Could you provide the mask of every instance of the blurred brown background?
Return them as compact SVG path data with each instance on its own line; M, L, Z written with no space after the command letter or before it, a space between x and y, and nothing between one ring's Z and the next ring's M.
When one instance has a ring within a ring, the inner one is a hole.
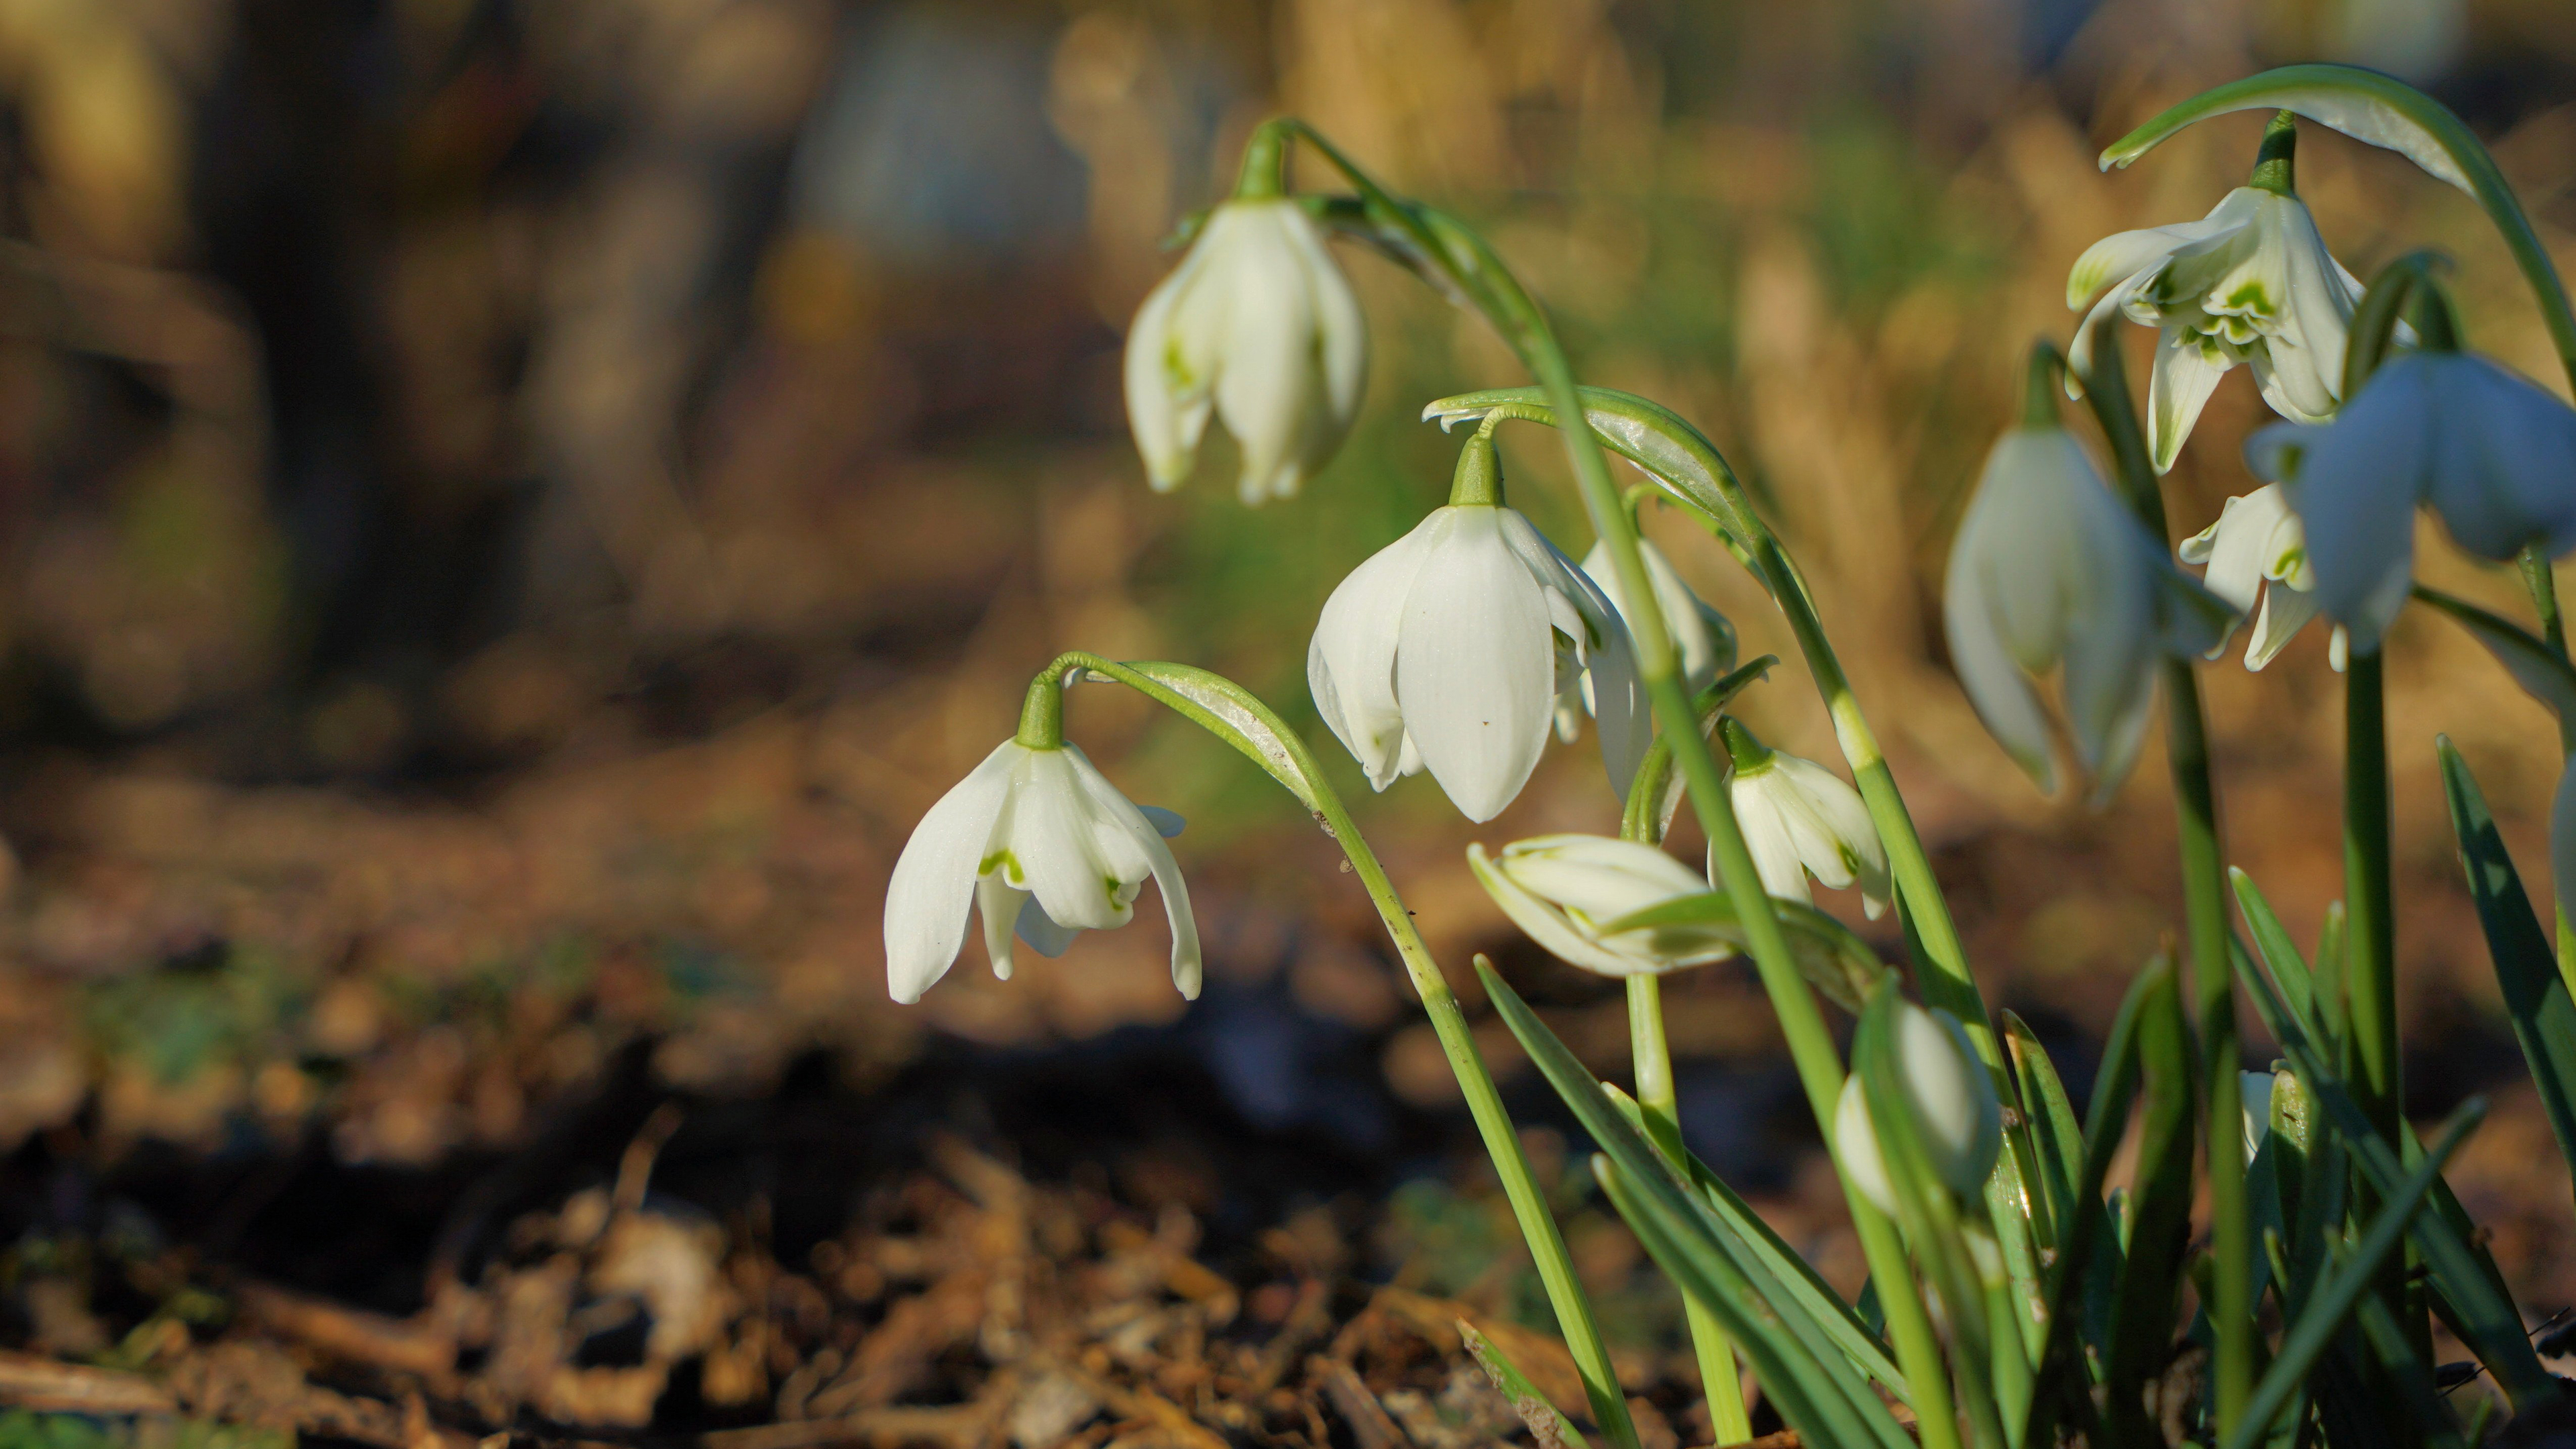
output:
M757 1095L806 1068L860 1090L997 1060L1054 1060L1113 1096L1132 1049L1184 1062L1243 1122L1381 1164L1439 1155L1453 1087L1330 844L1233 755L1107 690L1077 694L1071 731L1139 799L1180 809L1212 982L1194 1009L1170 992L1158 913L995 984L975 949L917 1010L887 1004L877 926L886 872L919 813L1010 728L1027 674L1064 646L1221 668L1306 725L1304 641L1332 583L1441 496L1453 443L1411 419L1431 396L1521 381L1491 336L1370 256L1346 255L1374 329L1370 407L1348 450L1295 501L1247 513L1216 466L1176 496L1149 495L1123 431L1116 349L1177 219L1219 196L1245 131L1282 107L1307 116L1387 178L1481 223L1559 316L1587 380L1648 393L1696 420L1756 483L1806 566L1941 867L1990 994L2036 1018L2077 1064L2126 980L2178 921L2159 750L2105 814L2040 800L1978 729L1942 661L1934 601L1949 532L2034 334L2065 335L2064 272L2103 233L2200 216L2249 167L2259 116L2201 126L2126 173L2097 174L2099 146L2200 86L2294 58L2356 59L2424 82L2487 136L2551 246L2576 263L2576 11L2552 0L1955 0L1743 5L1661 0L1279 0L1275 3L721 0L4 0L0 26L0 820L13 856L0 926L0 1136L26 1185L44 1163L174 1149L412 1167L518 1147L617 1069L708 1099ZM2450 851L2430 740L2448 730L2475 764L2536 884L2556 759L2546 718L2448 625L2410 616L2391 643L2403 964L2419 1111L2490 1089L2501 1105L2459 1175L2506 1256L2568 1293L2566 1188L2526 1095ZM2339 692L2314 630L2263 675L2209 666L2230 847L2306 939L2338 891ZM1606 1071L1625 1043L1617 996L1519 947L1460 865L1464 843L1613 821L1589 744L1553 754L1514 811L1478 833L1417 778L1362 809L1453 979L1476 948L1502 955ZM2474 343L2562 385L2524 288L2474 206L2396 159L2311 128L2298 172L2330 243L2356 273L2421 244L2449 250ZM1797 1194L1804 1131L1755 988L1721 967L1676 985L1673 1018L1701 1150L1763 1192ZM2262 408L2242 375L2224 384L2169 483L2184 532L2248 485L2235 450ZM1667 517L1652 528L1755 652L1796 652L1732 563ZM1571 553L1590 544L1550 438L1507 434L1516 498ZM1744 707L1774 743L1834 760L1822 713L1792 663ZM2431 577L2510 610L2511 580L2427 542Z

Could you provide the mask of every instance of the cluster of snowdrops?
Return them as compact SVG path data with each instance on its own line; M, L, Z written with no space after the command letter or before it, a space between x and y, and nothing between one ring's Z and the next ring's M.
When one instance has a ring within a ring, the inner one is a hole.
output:
M2576 546L2576 409L2465 346L2434 255L2401 256L2365 286L2336 261L2294 185L2301 119L2401 153L2484 204L2522 269L2576 380L2576 316L2522 209L2473 134L2434 101L2373 72L2303 65L2235 81L2164 113L2103 154L2123 166L2180 128L2224 111L2272 111L2248 179L2199 220L2106 237L2072 266L2072 341L2033 345L2019 418L1992 449L1948 561L1944 620L1958 677L1992 733L2045 790L2058 787L2057 737L2097 798L2128 776L2160 705L2179 812L2186 951L2140 970L2080 1112L2035 1036L1981 998L1911 819L1794 562L1709 439L1649 399L1579 386L1540 308L1478 233L1437 207L1389 193L1324 137L1290 119L1253 133L1233 196L1197 221L1182 263L1144 302L1126 343L1125 389L1134 436L1155 489L1182 484L1213 416L1238 446L1244 502L1291 498L1345 438L1365 391L1366 322L1328 241L1365 245L1490 321L1530 371L1533 386L1434 400L1424 417L1468 429L1447 505L1352 571L1324 605L1308 655L1314 707L1375 788L1423 771L1475 822L1505 810L1553 739L1595 734L1616 829L1469 848L1468 868L1532 940L1575 966L1624 980L1634 1027L1630 1089L1597 1081L1479 958L1495 1007L1594 1140L1600 1187L1680 1291L1719 1442L1750 1439L1760 1409L1817 1445L2002 1449L2059 1444L2474 1444L2499 1410L2538 1423L2571 1407L2440 1168L2483 1109L2473 1101L2427 1142L2401 1117L2379 642L2410 602L2445 613L2568 722L2576 700L2549 560ZM994 972L1008 978L1017 941L1052 956L1081 931L1122 927L1151 876L1170 920L1174 984L1195 997L1201 956L1170 813L1132 803L1063 734L1068 690L1086 680L1132 687L1217 734L1299 799L1348 855L1445 1046L1588 1391L1585 1405L1553 1406L1489 1353L1540 1442L1638 1443L1592 1313L1450 988L1309 743L1242 687L1194 666L1065 654L1032 681L1017 731L925 815L897 863L883 919L891 994L912 1003L951 967L975 918ZM1662 974L1741 956L1759 973L1842 1181L1871 1280L1859 1304L1840 1296L1683 1145L1657 993ZM2251 616L2250 669L2322 615L2347 700L2346 896L2304 952L2224 854L2195 674ZM2506 1002L2559 1141L2576 1158L2576 948L2540 923L2467 768L2441 743L2454 823ZM1849 774L1765 747L1727 708L1779 661L1738 662L1734 632L1637 532L1638 508L1670 506L1711 532L1779 606L1832 719ZM2170 548L2159 483L2219 380L2242 363L2280 419L2246 442L2249 487L2210 528ZM1494 435L1506 421L1556 429L1598 538L1579 564L1510 506ZM2416 585L2411 550L2421 508L2468 554L2521 566L2534 616L2527 626ZM1811 880L1899 913L1909 960L1901 973L1811 899ZM2273 1072L2240 1072L2238 1006L2248 1001L2283 1052ZM2553 833L2561 901L2576 899L2576 804L2562 787ZM2142 414L2123 365L2123 323L2156 333ZM1685 800L1708 836L1706 862L1683 863L1661 841ZM2436 1352L2436 1323L2494 1386L2465 1396ZM1317 154L1350 190L1293 192L1292 148ZM2105 1190L2122 1137L2136 1143L2125 1184ZM2067 425L2088 413L2111 466Z

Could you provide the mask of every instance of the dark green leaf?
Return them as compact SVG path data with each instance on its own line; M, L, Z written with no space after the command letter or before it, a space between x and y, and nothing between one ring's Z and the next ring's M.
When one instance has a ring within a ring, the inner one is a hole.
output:
M2313 1035L2319 1033L2320 1022L2315 1013L2314 986L2310 969L2249 873L2233 867L2228 872L2240 907L2264 967L2269 970L2286 1003Z
M1570 1421L1510 1362L1500 1349L1462 1318L1455 1323L1463 1343L1498 1393L1502 1393L1529 1430L1533 1443L1544 1449L1585 1449L1585 1443Z

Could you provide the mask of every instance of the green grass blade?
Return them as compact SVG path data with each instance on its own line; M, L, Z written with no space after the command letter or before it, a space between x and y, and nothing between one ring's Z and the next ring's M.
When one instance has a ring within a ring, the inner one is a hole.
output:
M2263 1377L2228 1443L2228 1449L2252 1449L2267 1437L2272 1424L2369 1289L2380 1269L2403 1242L2409 1226L2448 1158L2485 1115L2485 1104L2474 1099L2460 1109L2424 1161L2387 1200L2351 1254L2337 1265L2303 1307L2284 1338L2278 1356Z
M1529 1430L1533 1443L1541 1449L1587 1449L1583 1440L1571 1422L1512 1364L1502 1350L1462 1318L1455 1323L1463 1343L1497 1392L1502 1394Z
M2473 774L2447 736L2436 742L2460 855L2511 1023L2563 1156L2576 1164L2576 1009L2557 968L2553 944L2534 911Z
M2240 907L2264 967L2269 970L2286 1003L2312 1034L2319 1034L2320 1020L2316 1014L2314 983L2310 968L2250 875L2240 868L2230 867L2229 876Z
M1912 1444L1830 1333L1761 1262L1674 1174L1668 1162L1624 1116L1600 1084L1497 973L1480 960L1479 975L1499 1015L1605 1155L1596 1169L1622 1215L1669 1276L1720 1320L1785 1418L1816 1443L1906 1449Z
M2035 1187L2044 1209L2044 1220L2035 1218L2043 1246L2052 1246L2065 1237L2069 1207L2076 1199L2076 1181L2083 1158L2082 1128L2060 1077L2035 1034L2019 1016L2008 1009L2001 1013L2002 1030L2036 1151Z

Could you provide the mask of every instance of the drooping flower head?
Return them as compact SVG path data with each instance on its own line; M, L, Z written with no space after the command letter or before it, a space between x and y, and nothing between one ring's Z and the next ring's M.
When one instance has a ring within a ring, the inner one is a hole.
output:
M2304 531L2278 484L2271 484L2227 501L2217 522L2178 546L2183 562L2206 566L2202 582L2215 594L2255 620L2243 661L2249 671L2261 671L2320 610L2314 597L2315 575L2307 560ZM2348 637L2338 625L2334 632L2329 658L2337 671L2343 669ZM2224 638L2208 654L2215 659L2226 651Z
M997 977L1011 976L1013 935L1048 956L1059 955L1081 929L1112 929L1128 922L1143 881L1151 875L1162 891L1173 940L1171 964L1175 984L1185 998L1197 997L1201 976L1200 944L1185 884L1164 838L1181 830L1179 816L1134 805L1072 744L1036 749L1015 739L1005 741L932 807L907 841L890 881L883 925L890 993L898 1003L913 1003L952 966L964 939L970 906L982 916L986 948Z
M1463 453L1453 501L1355 569L1327 599L1309 650L1309 683L1319 713L1381 791L1397 778L1427 769L1470 820L1489 821L1516 798L1544 750L1560 696L1588 683L1595 707L1605 768L1622 799L1652 731L1625 626L1603 593L1522 515L1503 504L1489 440L1479 435Z
M1731 761L1730 798L1767 895L1812 904L1809 876L1830 888L1860 887L1866 915L1874 920L1884 912L1893 894L1886 850L1856 789L1816 762L1767 748L1731 715L1721 725Z
M2147 424L2150 449L2158 472L2169 469L2221 376L2240 363L2251 366L2266 403L2285 418L2316 422L2332 414L2340 399L2346 335L2363 288L2329 253L2310 213L2291 188L2292 127L2285 112L2268 133L2253 183L2230 192L2202 221L2119 233L2095 243L2075 263L2066 285L2069 308L2093 307L2074 344L2069 380L2089 376L2098 323L2115 312L2160 332L2151 379Z
M1125 349L1125 390L1131 428L1154 488L1169 491L1189 475L1211 410L1234 437L1242 454L1241 496L1247 504L1292 496L1338 449L1360 407L1367 362L1366 326L1358 302L1309 215L1293 199L1273 196L1227 201L1214 209L1179 267L1150 293L1133 322Z
M2063 666L2062 685L2077 761L2102 799L2124 779L2144 735L2163 654L2203 652L2223 638L2233 611L2177 570L2157 541L2111 490L2080 443L2059 426L2026 425L2006 433L1991 452L1953 544L1944 587L1944 630L1961 684L1989 730L2045 791L2054 791L2056 778L2048 725L2030 677Z
M1511 919L1548 951L1575 966L1610 976L1655 974L1732 957L1737 948L1733 938L1702 926L1611 930L1612 924L1647 908L1709 890L1701 876L1653 845L1591 835L1559 834L1512 842L1490 857L1479 844L1468 847L1470 869Z
M1963 1029L1954 1016L1905 1002L1895 1022L1896 1063L1916 1134L1940 1182L1962 1198L1975 1199L2001 1150L2001 1109L1992 1078L1975 1056ZM1835 1114L1834 1154L1847 1179L1882 1212L1896 1214L1898 1205L1859 1074L1847 1078Z
M2302 528L2318 606L2349 629L2353 650L2375 651L2411 588L2415 509L2430 505L2459 547L2482 558L2504 562L2531 545L2553 559L2576 547L2576 408L2482 355L2425 349L2400 354L2383 364L2331 422L2317 425L2275 424L2256 433L2246 443L2246 462L2257 476L2277 481Z

